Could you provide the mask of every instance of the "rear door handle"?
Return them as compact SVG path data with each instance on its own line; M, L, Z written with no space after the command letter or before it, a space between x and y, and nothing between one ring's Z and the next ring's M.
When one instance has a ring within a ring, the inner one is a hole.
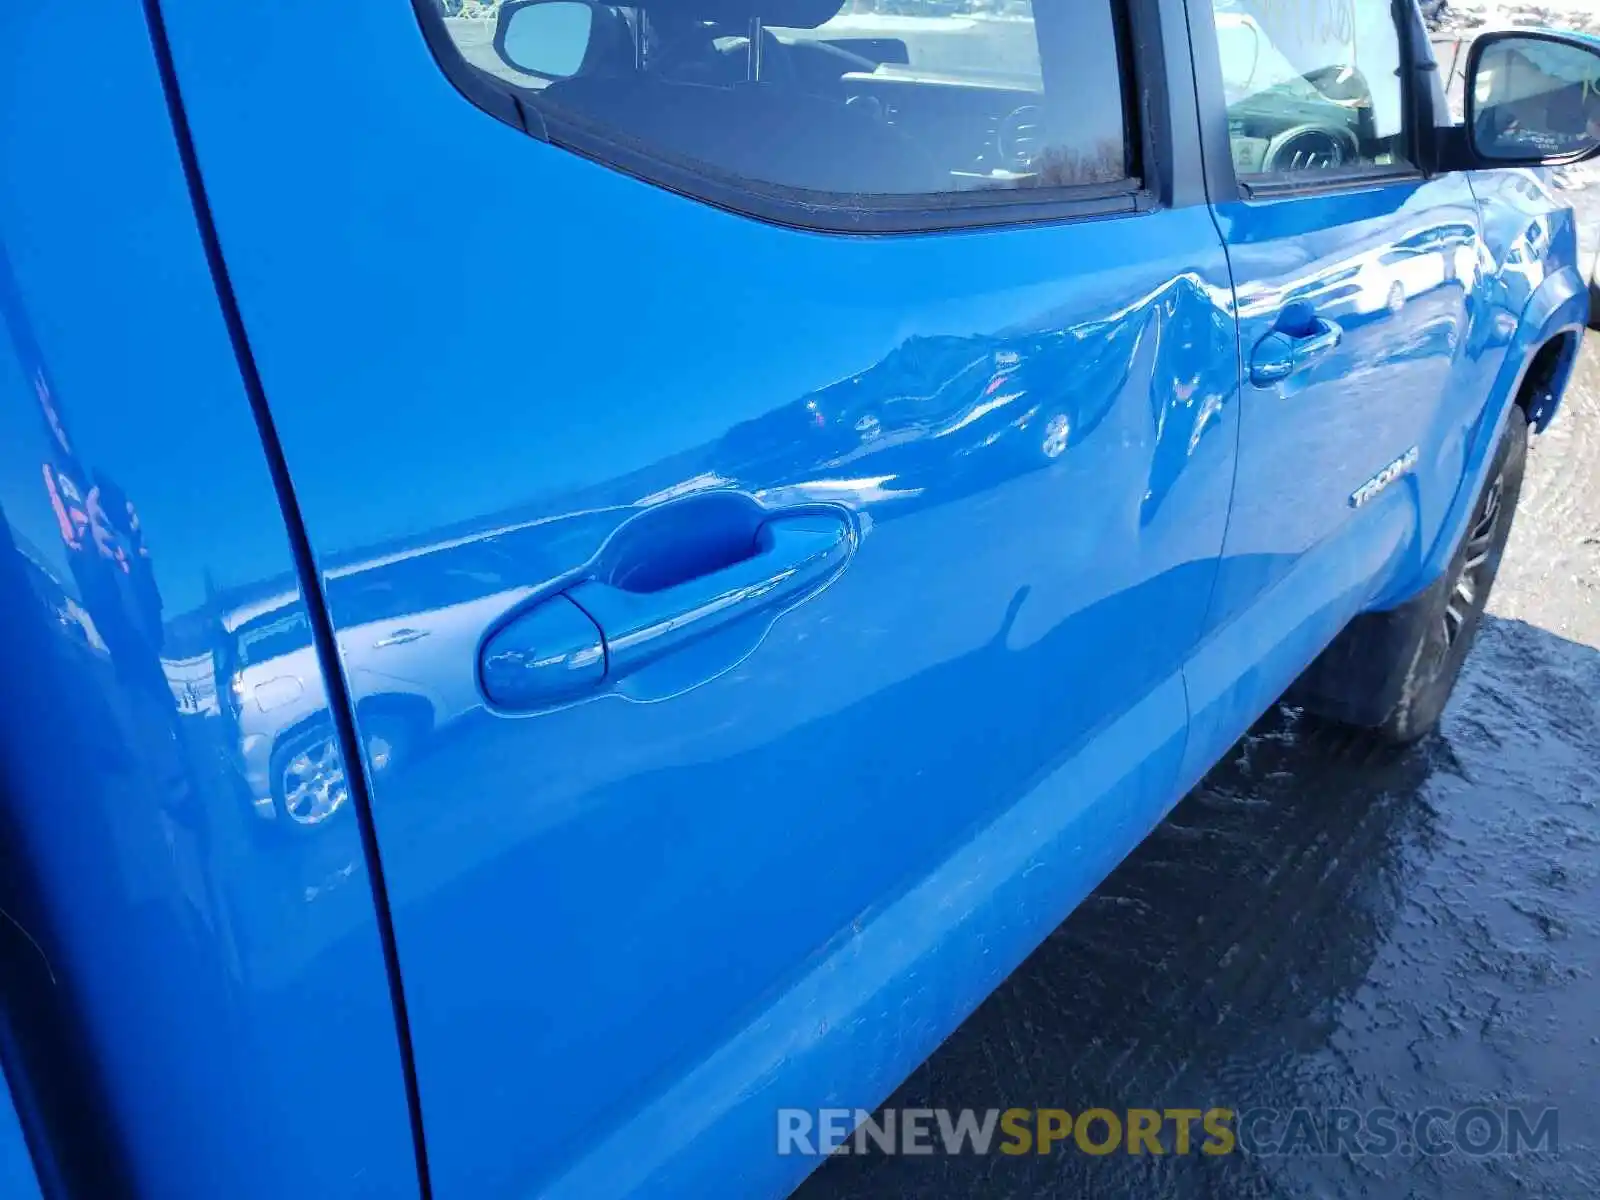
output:
M1258 387L1269 387L1293 375L1340 345L1343 338L1342 326L1326 318L1312 317L1307 331L1290 333L1282 327L1283 322L1257 344L1251 359L1251 382Z
M854 532L844 513L813 512L767 518L754 533L754 552L741 560L663 588L641 592L598 577L587 578L536 604L490 636L480 654L480 675L486 697L504 708L536 708L570 699L621 680L652 663L749 617L775 616L821 590L842 570L854 550ZM674 548L667 543L658 552L669 557Z
M763 525L757 535L756 553L743 561L660 591L639 593L596 581L585 582L567 593L600 627L606 648L608 678L616 679L746 616L788 606L831 578L849 554L849 530L843 521L827 516L777 518Z
M374 648L381 648L409 643L429 636L429 631L410 628L401 628L392 631L387 635L374 643Z

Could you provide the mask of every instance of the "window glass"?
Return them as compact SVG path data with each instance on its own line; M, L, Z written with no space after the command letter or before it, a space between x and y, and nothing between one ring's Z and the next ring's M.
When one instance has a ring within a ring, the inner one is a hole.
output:
M1389 0L1213 0L1234 162L1240 175L1323 171L1363 165L1392 165L1405 162L1405 113L1400 32Z
M609 5L577 0L442 1L447 29L467 64L516 90L552 120L554 139L615 139L651 155L741 181L861 197L1105 183L1129 177L1122 74L1111 0L1052 0L1036 21L1031 0L650 0L640 5Z
M960 4L944 0L882 0L877 4L849 5L815 29L772 27L780 40L830 42L869 39L881 42L886 50L904 48L908 62L883 62L877 70L976 82L988 81L1043 92L1037 37L1029 0L1003 5Z
M238 665L242 667L258 665L269 660L289 654L312 644L312 634L304 608L297 600L292 605L257 618L240 627L236 633Z

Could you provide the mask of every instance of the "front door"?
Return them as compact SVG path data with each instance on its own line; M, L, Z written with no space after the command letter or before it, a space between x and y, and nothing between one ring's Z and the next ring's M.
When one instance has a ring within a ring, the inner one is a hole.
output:
M1086 894L1171 803L1187 726L1181 665L1197 641L1221 550L1234 471L1237 351L1224 249L1198 186L1191 85L1174 75L1143 129L1122 117L1138 71L1187 70L1186 47L1117 27L1110 0L1000 15L942 2L883 17L790 0L755 9L536 5L449 15L384 0L237 7L169 0L163 4L206 197L328 605L363 749L366 801L283 826L293 855L336 820L371 819L396 938L434 1191L439 1196L781 1194L817 1161L774 1154L776 1108L874 1105Z
M1477 207L1465 175L1426 177L1420 169L1417 87L1429 87L1429 74L1406 67L1411 23L1422 29L1411 4L1379 0L1296 6L1261 0L1190 0L1202 92L1213 92L1212 198L1234 271L1240 328L1242 388L1239 479L1205 651L1189 673L1197 730L1190 749L1191 773L1214 759L1348 620L1421 562L1452 503L1492 364L1480 360L1469 331L1482 242Z

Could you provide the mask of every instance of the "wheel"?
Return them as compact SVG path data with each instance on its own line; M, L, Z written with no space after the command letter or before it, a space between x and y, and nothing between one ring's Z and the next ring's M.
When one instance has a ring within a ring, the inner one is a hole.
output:
M304 829L319 826L345 806L349 798L348 777L332 723L323 721L299 733L274 752L271 762L272 791L280 819L286 819L289 827Z
M1369 729L1381 740L1398 745L1414 743L1435 729L1453 690L1486 607L1513 522L1525 472L1528 431L1526 414L1514 405L1462 542L1441 578L1415 599L1392 611L1358 616L1291 689L1285 699L1323 717Z
M1395 281L1389 290L1386 303L1388 311L1392 314L1398 314L1404 309L1406 302L1406 296L1404 288L1400 281Z
M1376 731L1386 740L1403 744L1418 740L1436 728L1458 678L1488 601L1512 526L1525 472L1528 430L1525 412L1514 404L1486 483L1478 498L1468 530L1443 578L1425 594L1428 603L1422 610L1417 645L1404 674L1397 705Z
M272 754L272 793L280 818L286 818L289 827L303 829L321 826L349 802L349 787L342 754L332 724L324 719L297 734ZM375 776L388 772L394 766L412 739L412 730L404 719L384 713L362 720L362 732L368 763Z

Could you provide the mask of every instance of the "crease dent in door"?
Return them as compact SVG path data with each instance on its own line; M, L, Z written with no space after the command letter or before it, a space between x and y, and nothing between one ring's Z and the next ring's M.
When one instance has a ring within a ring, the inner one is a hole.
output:
M350 29L382 80L349 56L329 56L315 99L281 88L304 54L294 4L253 13L250 53L231 53L213 7L172 0L184 87L206 99L195 138L272 415L327 589L372 781L374 814L404 972L431 1169L439 1193L525 1194L595 1169L597 1148L621 1136L644 1193L726 1186L729 1156L740 1153L749 1192L786 1191L812 1163L773 1154L772 1100L820 1105L841 1080L864 1107L915 1066L1170 804L1186 730L1181 664L1194 646L1217 567L1233 478L1238 358L1223 251L1205 207L933 237L825 237L750 221L670 194L511 132L457 97L392 7L357 3ZM618 693L517 717L486 708L477 669L483 640L536 597L559 592L631 520L691 497L744 494L768 512L821 503L847 510L860 535L846 571L772 624L755 651L669 701L639 704ZM516 198L485 247L462 253L461 198ZM371 643L396 628L430 629L427 639L377 650ZM269 84L281 104L241 102Z

